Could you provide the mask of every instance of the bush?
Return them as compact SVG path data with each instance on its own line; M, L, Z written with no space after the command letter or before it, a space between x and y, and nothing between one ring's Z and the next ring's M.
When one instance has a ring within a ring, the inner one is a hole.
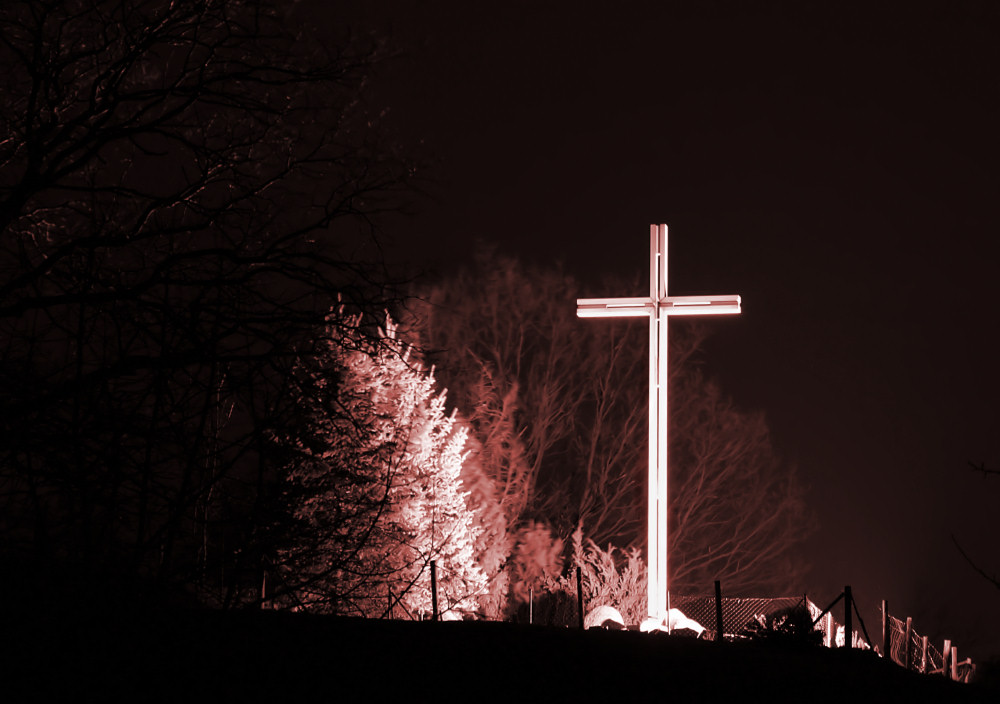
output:
M634 548L626 552L609 544L607 550L603 550L590 539L584 540L582 527L578 527L573 536L573 565L581 568L585 604L587 610L600 605L611 605L619 611L627 626L641 623L647 615L646 566L640 555L639 550ZM576 590L574 573L563 579L568 581L565 587L573 594Z
M778 610L751 622L743 633L754 641L799 646L817 646L821 644L823 639L823 633L813 627L813 619L808 609L804 606L796 606Z

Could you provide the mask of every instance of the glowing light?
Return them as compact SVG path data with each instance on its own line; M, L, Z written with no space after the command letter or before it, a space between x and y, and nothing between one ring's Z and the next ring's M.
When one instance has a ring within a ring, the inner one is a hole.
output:
M689 618L678 609L672 607L665 616L648 617L640 626L640 631L644 632L659 631L670 633L676 630L681 630L685 629L690 630L697 634L699 637L704 633L705 629L700 623Z
M667 409L668 353L666 315L740 314L742 297L737 295L686 296L667 296L667 225L650 225L650 296L644 297L594 298L577 300L577 315L582 318L650 316L649 390L649 448L647 573L648 577L648 612L650 617L668 625L667 598Z
M718 314L739 314L741 310L741 298L738 294L734 296L690 296L670 297L661 304L665 307L667 315L695 315Z

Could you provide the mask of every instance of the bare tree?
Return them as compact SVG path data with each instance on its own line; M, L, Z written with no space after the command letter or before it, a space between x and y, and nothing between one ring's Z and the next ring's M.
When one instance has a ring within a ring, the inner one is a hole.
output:
M377 142L358 97L367 73L379 56L379 47L345 43L326 49L265 0L11 0L0 5L0 135L0 505L5 553L90 567L96 575L140 575L165 586L197 584L201 598L231 603L244 575L257 582L260 551L254 548L265 514L272 468L266 452L267 428L296 404L288 374L338 297L356 309L382 308L385 303L370 217L389 205L408 171Z
M508 519L517 519L539 512L537 483L562 479L541 473L544 466L567 459L577 406L583 400L570 390L579 378L576 369L587 356L568 323L572 315L554 302L564 299L576 284L560 271L528 274L512 259L495 259L492 252L481 252L475 269L458 272L453 279L432 288L425 299L411 301L412 320L402 322L417 329L410 336L419 339L458 408L467 416L483 446L481 452L492 458Z
M981 565L968 554L956 537L952 534L952 539L961 555L977 573L987 581L1000 589L1000 576L986 572ZM982 474L984 478L1000 475L1000 470L989 468L982 461L978 464L971 462L967 462L972 470Z
M671 588L682 592L703 591L716 579L722 579L731 593L759 594L767 590L787 591L800 585L807 565L793 550L813 526L794 468L782 462L773 450L764 414L742 412L694 365L686 365L672 379L670 504L669 531Z
M647 460L647 341L645 328L625 321L604 320L581 324L574 314L578 283L558 269L530 267L487 250L471 268L437 284L414 306L424 344L460 410L482 406L484 382L513 414L512 431L503 433L522 442L524 458L514 504L524 509L508 518L512 526L529 519L546 521L566 540L579 524L597 545L639 546L644 542ZM793 588L805 565L795 557L795 547L812 525L794 470L774 454L763 415L746 413L736 408L698 368L698 352L706 330L703 324L673 324L671 339L671 585L680 590L700 590L720 578L734 591ZM473 425L480 437L490 437L493 417L483 416ZM495 470L501 477L516 470L502 464Z

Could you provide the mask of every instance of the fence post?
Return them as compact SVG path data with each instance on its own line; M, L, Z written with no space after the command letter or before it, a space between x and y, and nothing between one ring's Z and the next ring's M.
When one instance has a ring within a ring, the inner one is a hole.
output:
M577 568L577 586L578 608L578 624L581 631L584 627L583 593L582 590L582 577L579 565Z
M723 617L721 595L721 584L720 580L715 580L714 585L715 595L716 624L717 628L715 641L722 642L723 638L723 632L724 628L723 623Z
M831 613L827 613L825 616L826 622L826 647L831 648L835 647L835 637L834 620Z
M951 655L951 650L952 648L950 639L945 639L942 654L942 667L943 673L946 678L950 678L950 674L949 663Z
M853 632L852 613L852 606L853 600L851 586L847 584L844 589L845 611L845 643L844 647L849 649L853 646L852 639Z
M928 640L929 642L928 636L922 636L921 670L922 674L927 672L927 658Z
M958 651L957 646L953 645L951 649L951 661L950 665L951 673L951 679L957 681L958 677L957 660L958 660L957 651Z
M912 626L912 617L907 617L905 625L904 644L905 649L904 660L904 668L908 670L911 669L911 650Z
M887 600L883 599L881 604L882 608L882 658L891 658L891 637L890 624L888 610Z
M431 568L432 613L432 621L438 621L438 606L437 591L436 568L436 561L432 559L430 564Z

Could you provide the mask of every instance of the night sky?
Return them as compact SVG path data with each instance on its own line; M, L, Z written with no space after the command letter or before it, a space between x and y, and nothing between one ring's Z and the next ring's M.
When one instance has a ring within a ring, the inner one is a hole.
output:
M715 2L548 3L506 2L487 12L480 3L351 3L339 11L317 10L317 22L378 28L402 54L382 68L373 85L372 108L388 107L387 126L433 161L425 173L427 194L411 215L386 222L386 256L398 267L443 272L469 258L478 238L537 263L558 260L583 281L595 282L606 273L638 278L648 270L648 225L665 221L670 227L670 294L740 293L743 315L712 320L705 368L742 407L766 412L777 451L798 466L820 526L808 545L814 567L808 584L788 586L824 606L850 583L876 643L879 600L933 641L952 638L962 658L1000 654L1000 592L969 568L951 541L953 534L990 574L1000 572L1000 553L995 544L1000 477L986 479L968 467L969 460L1000 469L997 283L1000 178L999 7L993 2L887 3L894 8L852 10L850 4L758 3L736 10ZM593 284L588 296L644 295L644 291L610 291Z

